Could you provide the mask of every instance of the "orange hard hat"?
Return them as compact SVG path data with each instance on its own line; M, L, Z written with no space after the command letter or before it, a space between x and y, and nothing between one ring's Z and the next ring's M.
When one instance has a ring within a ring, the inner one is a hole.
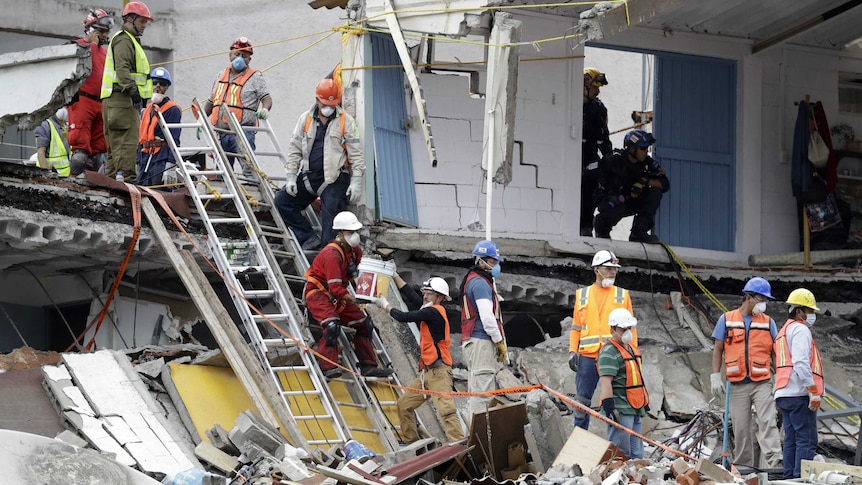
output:
M336 82L332 79L323 79L318 84L316 88L316 96L319 101L325 105L332 106L338 105L341 100L341 95L340 90Z
M150 21L153 21L149 8L142 2L135 1L131 1L123 7L122 16L124 17L128 15L133 14L144 18Z
M230 50L240 50L247 51L248 53L253 55L253 46L249 39L245 36L241 36L236 38L230 47Z

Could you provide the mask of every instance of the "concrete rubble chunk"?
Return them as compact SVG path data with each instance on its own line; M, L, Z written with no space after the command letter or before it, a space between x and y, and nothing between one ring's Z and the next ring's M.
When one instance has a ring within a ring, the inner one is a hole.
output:
M240 453L238 448L231 441L229 437L229 432L220 425L216 423L213 427L205 431L205 433L211 444L220 450L231 455L239 455Z
M239 414L235 422L236 425L229 434L230 440L242 451L244 451L243 445L250 440L271 455L275 454L280 445L287 442L278 432L270 427L260 418L250 410L246 410Z
M533 436L540 437L536 442L541 463L550 464L560 452L572 427L570 423L564 423L558 408L551 400L548 394L544 391L536 389L529 392L526 397L526 404L527 416Z

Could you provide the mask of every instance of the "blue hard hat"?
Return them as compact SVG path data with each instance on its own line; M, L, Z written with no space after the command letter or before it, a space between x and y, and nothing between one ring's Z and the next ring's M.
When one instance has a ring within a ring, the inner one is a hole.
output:
M171 78L169 73L166 68L161 67L157 67L152 70L150 74L150 79L161 79L167 81L169 86L172 84Z
M766 279L759 277L754 277L749 280L745 285L743 289L743 293L754 293L762 295L770 299L775 299L771 293L771 287L769 283Z
M651 133L647 132L644 130L633 130L626 134L624 141L624 146L627 147L634 145L639 148L644 149L656 143L656 140Z
M472 254L481 257L490 257L498 261L502 262L503 260L502 256L500 255L496 245L493 241L487 240L482 240L477 243L473 249Z

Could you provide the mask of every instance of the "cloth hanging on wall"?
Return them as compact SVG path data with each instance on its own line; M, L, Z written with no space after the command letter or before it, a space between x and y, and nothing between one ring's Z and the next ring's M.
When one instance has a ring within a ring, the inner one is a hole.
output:
M833 192L838 182L837 171L837 158L835 155L831 138L831 133L824 109L822 104L819 100L813 107L813 113L818 131L829 150L829 157L826 166L818 171L819 175L826 181L827 190L828 194Z
M812 172L813 168L808 159L808 147L810 136L810 125L812 118L811 111L808 104L804 99L799 102L797 118L794 129L793 147L791 159L791 184L793 196L799 198L803 191L807 191L812 183Z

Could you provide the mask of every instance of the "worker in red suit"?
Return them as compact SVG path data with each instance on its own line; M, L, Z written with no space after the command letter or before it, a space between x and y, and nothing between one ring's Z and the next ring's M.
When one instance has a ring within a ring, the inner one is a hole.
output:
M356 276L357 267L362 257L358 230L362 228L362 224L352 212L342 211L333 218L333 230L338 231L336 237L320 251L305 274L307 281L305 292L307 308L312 317L322 327L323 335L318 344L318 353L327 359L319 358L319 365L326 378L340 377L342 370L334 364L338 361L338 339L341 333L341 325L348 325L357 331L353 339L353 346L360 365L361 375L371 377L387 377L393 373L392 369L377 368L377 360L371 341L371 334L373 327L371 320L355 302L355 297L349 292L349 280Z
M87 170L98 171L105 162L107 147L103 129L102 106L100 95L103 73L107 51L104 46L108 43L108 34L114 24L114 19L104 9L92 9L83 22L85 37L76 41L79 45L89 48L92 67L90 75L84 82L68 107L68 140L72 153L70 159L70 175L75 176Z

